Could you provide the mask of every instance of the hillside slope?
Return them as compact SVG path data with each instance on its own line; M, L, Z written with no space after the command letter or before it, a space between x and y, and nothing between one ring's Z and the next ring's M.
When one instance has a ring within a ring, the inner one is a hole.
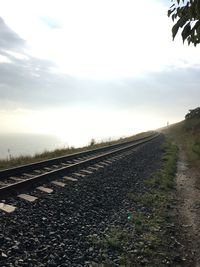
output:
M178 123L172 125L166 129L165 128L164 133L173 138L178 145L180 145L187 155L189 161L197 166L199 166L200 160L200 108L195 108L197 109L192 110L185 116L185 120L182 121ZM196 112L194 114L194 111L198 111Z

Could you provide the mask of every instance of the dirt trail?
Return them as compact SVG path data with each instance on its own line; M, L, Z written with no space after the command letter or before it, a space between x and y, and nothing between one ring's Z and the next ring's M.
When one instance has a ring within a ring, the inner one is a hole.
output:
M183 236L184 236L187 244L186 245L190 254L191 258L193 258L195 262L194 267L200 267L200 172L196 169L194 167L190 166L184 153L180 146L179 155L178 166L176 178L178 198L179 200L179 208L178 206L179 215L183 232Z

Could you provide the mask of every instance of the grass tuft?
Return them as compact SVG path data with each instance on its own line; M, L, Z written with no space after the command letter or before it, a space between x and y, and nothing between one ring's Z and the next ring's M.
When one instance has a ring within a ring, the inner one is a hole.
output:
M199 168L200 164L200 118L190 118L192 119L187 119L181 122L172 125L168 128L163 131L166 136L173 139L185 152L191 164Z

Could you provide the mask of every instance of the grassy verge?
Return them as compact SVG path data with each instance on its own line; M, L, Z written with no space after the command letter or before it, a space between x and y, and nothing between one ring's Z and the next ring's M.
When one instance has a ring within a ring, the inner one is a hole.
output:
M194 118L192 119L188 119L181 122L173 125L163 132L168 136L168 137L173 138L176 143L184 150L187 156L187 157L191 164L199 168L200 164L200 119L198 118Z
M145 266L151 267L162 266L180 266L179 263L183 260L177 254L176 245L178 244L173 234L174 230L174 224L172 217L169 213L170 208L173 201L174 193L174 178L176 169L177 149L176 145L171 140L167 139L162 147L164 152L163 157L163 165L161 169L150 177L146 182L146 194L136 193L130 193L127 195L131 211L127 213L127 222L122 226L111 227L106 236L100 239L93 240L94 243L99 246L104 253L104 260L102 264L97 266L108 267L113 266L113 258L111 261L109 255L111 253L116 256L118 262L118 266L124 267Z
M26 156L12 157L12 155L9 156L9 158L0 160L0 170L18 166L25 164L27 164L50 159L53 158L68 155L75 153L82 152L94 149L100 148L104 146L107 146L116 144L130 141L139 139L147 136L153 133L151 132L144 132L136 135L125 138L121 138L117 140L111 140L103 142L99 142L97 143L93 138L91 141L89 145L84 147L76 148L72 147L61 149L57 149L53 151L43 151L45 152L38 154L33 155L35 156Z

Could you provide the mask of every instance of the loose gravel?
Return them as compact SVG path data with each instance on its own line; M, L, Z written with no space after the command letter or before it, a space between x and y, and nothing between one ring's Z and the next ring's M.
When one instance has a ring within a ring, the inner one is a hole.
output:
M155 171L161 166L161 159L162 153L160 145L163 141L163 136L160 137L148 143L137 148L132 154L127 156L123 159L114 162L110 165L100 169L82 178L78 178L77 182L69 181L64 188L53 186L54 191L50 194L34 190L27 192L39 198L34 203L28 203L18 198L10 199L10 204L17 206L16 211L10 214L0 212L0 266L5 267L7 266L12 267L25 266L29 267L42 266L54 267L69 266L73 267L90 266L92 262L100 263L104 261L104 256L101 251L91 241L91 237L104 235L108 228L113 225L123 225L128 227L126 210L127 206L127 194L130 192L145 192L145 185L144 181ZM110 257L113 261L113 266L119 266L119 264L115 259L114 252L110 251ZM49 187L49 183L45 186Z

